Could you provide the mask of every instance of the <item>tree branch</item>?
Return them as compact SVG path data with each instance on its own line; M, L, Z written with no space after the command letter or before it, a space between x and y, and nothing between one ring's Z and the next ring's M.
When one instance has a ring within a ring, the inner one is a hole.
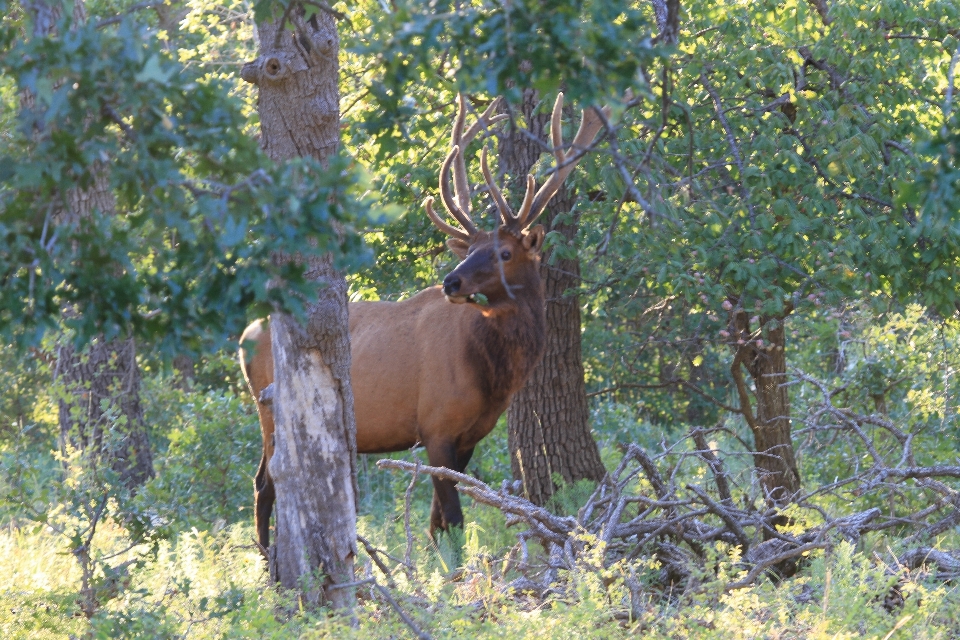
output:
M769 568L784 561L795 557L816 549L823 549L829 545L825 542L812 542L797 547L766 559L760 562L753 567L744 578L736 582L730 583L724 587L724 591L727 592L747 587L753 584L760 574Z
M756 218L749 190L746 185L745 169L741 153L732 129L725 115L720 97L710 83L705 72L701 72L700 81L711 97L715 107L715 111L722 126L739 171L739 179L741 194L747 205L750 218L751 226L755 226Z
M166 4L166 0L149 0L131 6L118 15L104 19L97 23L96 28L102 29L110 25L119 23L127 16L131 14L142 10L156 8Z
M826 0L807 0L815 9L820 16L824 25L828 25L832 22L828 15L829 11L829 8Z

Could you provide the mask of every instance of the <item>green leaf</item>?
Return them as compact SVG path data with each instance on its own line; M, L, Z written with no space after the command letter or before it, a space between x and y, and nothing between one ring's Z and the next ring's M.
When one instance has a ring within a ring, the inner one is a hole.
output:
M161 67L159 56L156 54L150 56L140 72L137 73L134 77L136 81L141 83L152 82L163 85L167 83L173 72L172 67L165 70Z

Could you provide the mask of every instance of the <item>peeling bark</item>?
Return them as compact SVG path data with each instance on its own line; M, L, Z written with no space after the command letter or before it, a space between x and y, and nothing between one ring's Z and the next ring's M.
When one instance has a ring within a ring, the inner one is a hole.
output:
M270 578L287 588L299 590L306 605L328 603L336 608L351 608L354 590L329 588L353 580L353 565L356 549L356 431L349 375L350 361L346 281L327 258L309 263L307 277L324 284L317 302L308 306L308 324L304 328L283 314L271 314L270 323L275 376L272 409L275 421L275 450L266 467L275 487L275 541L269 551ZM296 6L285 16L289 29L276 22L257 25L261 49L258 58L242 67L242 78L259 86L258 108L261 121L261 146L276 161L309 155L323 161L336 150L339 138L338 38L336 21L324 10L305 20L302 6Z
M328 586L352 581L356 534L355 473L355 428L352 423L352 396L347 379L336 363L349 360L349 343L345 340L332 348L318 349L313 342L311 329L304 330L288 317L275 314L271 319L271 334L275 373L273 409L276 423L275 452L268 464L276 490L276 543L271 547L270 562L271 577L288 589L300 589L306 601L312 603L328 602L336 608L349 607L353 596L347 588L323 592ZM344 287L339 293L346 313L346 291Z

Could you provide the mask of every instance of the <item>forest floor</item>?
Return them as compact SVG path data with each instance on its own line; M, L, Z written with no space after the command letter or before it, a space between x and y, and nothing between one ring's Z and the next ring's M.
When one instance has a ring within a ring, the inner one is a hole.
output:
M357 579L375 579L391 596L385 599L372 582L357 588L358 602L353 617L300 609L292 598L270 587L251 523L218 521L205 528L182 529L155 545L125 549L129 533L113 520L103 522L96 538L97 551L109 566L128 565L116 575L99 574L102 607L90 622L82 616L77 601L81 573L60 536L41 525L17 528L11 524L0 532L0 635L6 638L119 637L156 638L402 638L414 636L440 638L484 637L513 638L620 638L638 635L653 638L960 638L960 592L955 584L938 580L929 569L912 570L897 565L898 540L877 534L808 554L795 576L779 581L763 578L749 587L726 592L723 585L746 574L735 547L718 542L711 554L714 562L686 586L663 587L660 563L654 555L603 565L585 554L572 571L560 571L555 588L547 595L524 592L511 585L517 574L504 569L516 532L506 527L500 511L465 500L467 519L458 571L453 546L446 540L437 548L420 528L412 529L411 567L386 560L394 569L389 579L381 573L361 546ZM383 501L371 510L373 495L368 493L357 528L363 538L398 561L406 554L402 492L389 511ZM421 480L411 505L413 523L425 521L429 503L429 482ZM380 482L383 493L394 481L382 470L372 480L361 475L361 485Z
M960 638L960 561L950 552L960 547L956 527L938 526L952 521L954 510L920 481L876 484L863 492L876 468L849 463L858 439L836 440L835 431L798 448L805 487L814 494L807 507L790 507L787 524L777 531L792 563L771 564L768 571L757 553L765 544L750 456L737 453L734 422L709 434L711 449L724 454L725 473L734 499L703 502L696 491L714 494L718 479L681 424L674 433L637 420L629 407L612 405L593 414L604 465L612 472L609 495L620 500L621 511L607 522L634 522L649 527L681 515L684 523L652 535L608 534L603 509L613 509L618 500L597 498L599 490L585 484L564 487L549 506L547 526L563 526L570 545L544 550L547 545L530 535L518 545L531 521L463 496L466 525L461 535L431 543L426 531L433 485L424 471L411 483L411 473L376 468L380 456L360 456L356 607L350 615L302 608L291 595L270 586L265 563L254 540L251 478L260 456L260 434L254 409L235 381L231 388L182 388L148 374L141 394L152 433L156 476L134 498L111 492L84 467L58 454L53 400L37 403L34 426L0 443L0 638ZM468 470L472 482L498 487L511 476L503 423L481 444ZM933 443L924 464L950 464L956 440L946 432L930 431ZM392 454L396 463L427 462L422 452ZM832 492L819 492L845 473L861 484L849 483ZM652 487L665 483L674 498L651 500ZM896 441L875 440L884 455L897 456ZM741 522L736 540L723 520ZM940 533L916 537L932 521ZM924 563L926 555L942 554L941 563ZM848 518L868 512L854 527ZM593 505L593 517L583 516L585 505ZM649 504L668 505L661 514ZM947 480L933 487L948 492Z

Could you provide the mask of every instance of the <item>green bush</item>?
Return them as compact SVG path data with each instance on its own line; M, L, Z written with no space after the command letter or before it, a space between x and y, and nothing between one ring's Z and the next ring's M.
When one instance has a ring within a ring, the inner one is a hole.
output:
M249 402L229 392L207 392L183 391L168 388L163 395L165 401L177 401L177 406L170 408L172 414L179 414L177 422L165 429L166 441L166 452L156 460L156 477L147 484L144 497L164 523L177 531L192 527L205 528L215 522L232 523L252 518L252 482L261 454L261 437L257 418Z

